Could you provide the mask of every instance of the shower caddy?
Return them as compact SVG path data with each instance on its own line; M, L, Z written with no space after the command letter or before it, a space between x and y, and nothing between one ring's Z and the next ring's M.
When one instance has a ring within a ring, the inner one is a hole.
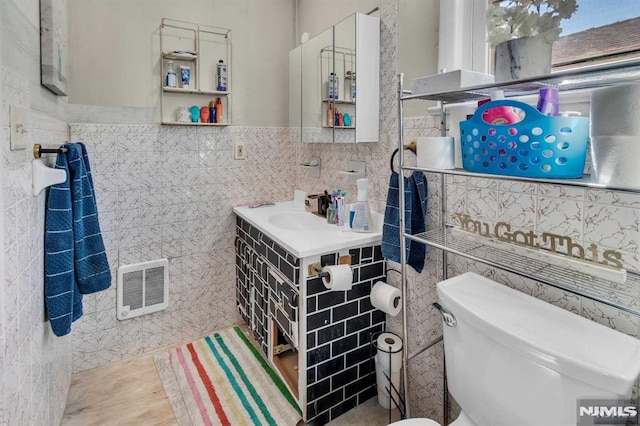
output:
M453 225L447 222L446 191L448 175L570 186L619 191L630 193L640 193L640 189L636 190L611 187L590 181L590 176L586 175L578 179L561 179L533 178L477 173L461 169L445 170L404 166L404 149L403 102L413 100L440 101L441 135L446 137L447 129L446 109L452 105L489 98L494 90L503 90L506 96L521 96L537 94L539 88L553 86L562 91L590 89L640 81L640 60L633 59L620 62L557 72L535 78L502 82L463 88L453 91L426 93L412 93L403 87L403 73L398 75L398 106L399 128L398 149L400 174L407 170L441 174L441 223L439 228L414 235L405 233L404 214L400 214L400 246L404 247L408 240L420 242L442 251L442 280L448 279L447 254L451 253L534 280L565 291L605 304L640 317L640 310L629 301L637 300L640 287L640 276L638 272L627 271L627 281L623 284L606 281L583 272L571 271L513 252L507 244L501 249L461 235L452 230ZM408 392L408 361L442 341L442 336L410 354L408 349L407 298L407 262L405 250L401 250L402 336L404 340L402 376L405 405L403 415L408 419L410 408L406 396ZM445 374L444 403L444 418L447 425L448 409L448 399ZM399 179L399 204L404 207L404 179Z

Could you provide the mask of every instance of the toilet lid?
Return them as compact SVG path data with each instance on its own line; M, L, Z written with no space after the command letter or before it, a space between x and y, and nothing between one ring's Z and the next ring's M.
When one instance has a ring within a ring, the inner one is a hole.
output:
M424 418L412 418L398 421L390 424L387 426L441 426L440 423L430 419Z

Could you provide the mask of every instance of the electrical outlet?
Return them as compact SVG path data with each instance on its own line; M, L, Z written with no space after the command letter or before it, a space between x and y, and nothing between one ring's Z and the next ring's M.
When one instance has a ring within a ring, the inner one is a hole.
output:
M246 158L246 152L244 143L240 142L236 142L235 146L234 157L235 160L245 160Z

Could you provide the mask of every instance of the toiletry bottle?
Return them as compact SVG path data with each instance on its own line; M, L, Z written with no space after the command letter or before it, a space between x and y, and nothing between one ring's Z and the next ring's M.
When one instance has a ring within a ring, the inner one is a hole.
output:
M332 72L329 76L329 91L328 95L329 99L339 99L339 79L337 75L337 74Z
M210 119L209 123L215 123L216 121L216 105L215 101L210 101L209 105L210 113L209 119Z
M334 123L334 115L333 104L331 103L330 102L327 111L327 126L332 127L333 127Z
M368 179L358 179L356 183L358 192L352 228L353 232L372 232L372 218L368 201Z
M224 64L223 60L219 60L219 61L216 68L217 68L217 90L220 91L226 91L227 89L227 68L226 64Z
M504 106L500 106L496 107L492 107L488 109L482 114L482 118L485 123L496 125L504 125L517 123L521 120L518 114L516 114L512 107ZM501 100L504 99L504 91L498 90L491 93L491 101ZM478 105L484 104L487 101L480 101Z
M327 196L328 198L328 204L326 214L327 222L330 224L336 224L336 211L334 203L335 203L335 190L332 196Z
M349 227L352 228L353 226L353 222L355 215L355 211L356 205L355 203L351 203L350 205L349 203Z
M220 97L218 97L216 101L216 118L215 122L218 123L222 123L223 106Z
M206 123L210 122L210 111L209 107L205 106L202 106L200 110L200 115L201 121L202 123Z
M168 66L168 70L166 75L165 84L166 87L174 88L177 87L177 82L176 73L174 69L174 65L172 61L169 61L167 65Z
M558 98L559 92L557 88L551 87L546 87L539 90L539 96L537 106L537 110L543 114L549 116L559 116L559 107Z
M189 89L190 87L190 80L191 74L190 67L188 66L182 65L178 68L180 68L181 74L181 87L185 89Z

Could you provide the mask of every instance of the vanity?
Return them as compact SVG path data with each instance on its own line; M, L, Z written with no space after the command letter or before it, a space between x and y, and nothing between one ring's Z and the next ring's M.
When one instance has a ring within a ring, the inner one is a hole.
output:
M382 215L374 213L374 233L355 233L327 224L326 219L305 211L302 203L291 201L258 208L236 207L236 300L239 311L259 346L278 372L301 408L305 422L325 424L375 395L375 369L370 342L374 333L382 331L385 325L385 314L371 306L369 295L375 282L385 279L386 269L381 250ZM315 267L323 265L350 264L353 275L353 287L347 291L332 291L326 288Z

